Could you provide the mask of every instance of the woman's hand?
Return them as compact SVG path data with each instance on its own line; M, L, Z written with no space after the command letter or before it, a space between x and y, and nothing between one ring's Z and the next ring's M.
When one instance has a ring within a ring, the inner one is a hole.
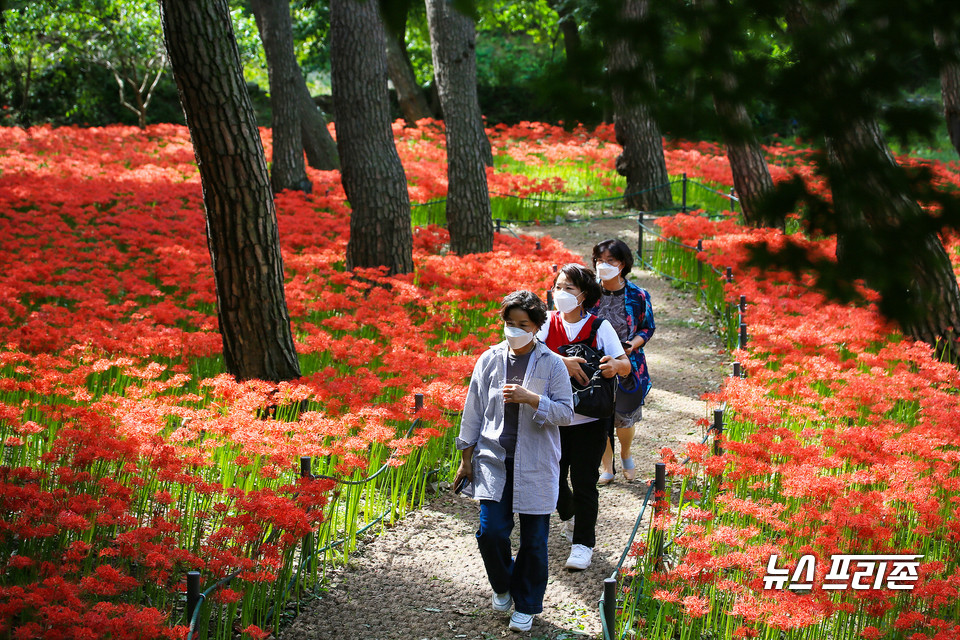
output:
M645 343L645 339L640 335L636 335L631 340L623 342L624 346L625 355L629 356L635 351L642 348Z
M567 357L561 356L562 359L567 368L569 376L575 381L582 385L586 385L589 381L589 378L579 364L587 362L584 358L576 357Z
M614 358L608 355L604 355L600 360L600 369L602 377L611 378L616 375L627 376L630 372L631 366L630 362L625 355Z
M461 462L453 482L453 487L457 487L460 483L462 479L466 478L468 481L473 482L474 474L472 464L472 456L474 447L470 447L462 453Z
M539 406L540 396L532 392L517 384L504 384L503 391L504 402L509 403L524 403L536 408Z

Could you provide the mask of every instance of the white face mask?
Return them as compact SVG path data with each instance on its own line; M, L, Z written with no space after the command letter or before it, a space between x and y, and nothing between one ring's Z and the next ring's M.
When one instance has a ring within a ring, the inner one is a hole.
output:
M576 309L579 303L577 298L579 297L565 291L555 291L553 297L556 308L562 313L569 313Z
M618 277L620 274L620 268L602 262L597 264L597 273L600 279L606 281Z
M504 326L504 334L509 345L514 350L522 348L531 342L534 338L534 333L525 331L518 327Z

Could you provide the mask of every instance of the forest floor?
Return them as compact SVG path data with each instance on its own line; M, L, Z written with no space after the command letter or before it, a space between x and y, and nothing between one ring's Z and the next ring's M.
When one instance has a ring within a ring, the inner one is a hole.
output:
M693 293L680 291L652 273L634 268L631 279L651 293L657 330L645 352L653 383L632 448L638 476L634 482L625 482L618 465L615 482L601 488L597 540L592 567L577 573L562 568L570 549L558 517L552 515L549 544L549 580L542 613L536 617L531 631L517 634L508 630L509 613L497 613L490 608L491 591L475 541L479 504L444 489L392 527L364 542L347 566L333 571L324 597L312 603L281 633L280 640L487 640L504 637L567 640L601 635L598 605L604 579L613 573L633 528L662 446L682 451L683 443L703 437L695 421L713 414L700 395L717 389L726 371L725 357L710 314L697 305ZM638 229L629 220L579 213L582 221L563 224L511 228L516 234L551 235L590 264L591 248L600 241L615 236L636 247Z

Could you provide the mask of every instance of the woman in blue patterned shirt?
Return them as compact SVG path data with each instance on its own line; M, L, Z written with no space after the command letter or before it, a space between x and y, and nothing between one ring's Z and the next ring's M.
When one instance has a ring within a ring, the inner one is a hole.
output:
M593 249L593 262L603 289L603 295L590 312L609 321L617 331L632 366L630 376L634 380L622 382L621 389L632 387L626 382L632 382L635 393L639 393L639 406L628 414L617 412L613 421L616 434L621 446L621 458L623 474L627 481L634 480L636 472L630 450L635 431L635 423L640 417L644 398L651 388L651 384L643 349L654 333L655 327L650 293L625 279L633 266L633 256L629 247L619 239L610 239L599 243ZM613 436L611 432L601 464L603 470L599 480L599 484L608 484L613 481Z

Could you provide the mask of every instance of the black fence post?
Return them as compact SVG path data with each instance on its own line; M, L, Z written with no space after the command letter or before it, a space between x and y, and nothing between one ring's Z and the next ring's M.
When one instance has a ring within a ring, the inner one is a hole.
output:
M739 339L738 348L742 350L746 348L747 342L747 325L742 321L739 326Z
M186 624L189 626L193 617L194 612L200 601L200 571L189 571L187 574L187 591L186 614Z
M497 233L501 233L501 219L496 217L495 222L495 232Z
M558 265L554 264L552 267L552 271L555 273L559 272L558 271Z
M698 302L700 301L702 293L703 271L703 263L699 256L699 255L703 250L703 240L699 239L697 242L697 288L696 297Z
M740 378L742 377L741 372L741 362L733 362L733 371L731 377Z
M714 436L713 451L714 455L718 456L723 454L723 450L721 440L723 434L724 422L723 418L724 412L722 409L714 409L714 420L713 427L715 432Z
M638 260L643 267L644 254L643 253L644 231L643 227L644 223L644 212L640 211L638 214L638 239L637 252Z
M301 563L306 564L311 572L315 571L316 564L313 552L314 544L313 532L311 531L304 535L301 542L302 546L301 553ZM300 473L301 479L307 479L312 478L312 457L303 455L300 459Z
M552 309L554 305L553 296L552 290L548 290L546 294L546 305L548 310Z
M686 214L687 208L687 183L688 181L686 173L682 173L682 199L681 212Z
M663 514L666 502L665 490L666 468L664 462L657 462L655 466L654 497L654 511L655 519ZM654 529L654 547L655 567L659 569L663 567L664 543L665 532Z
M726 267L726 279L727 283L732 283L733 281L732 267L727 266L729 267Z
M603 614L606 628L609 633L609 638L616 638L616 602L617 580L611 576L604 579L603 591L604 597Z
M746 296L741 294L739 300L738 308L741 315L745 314L746 302Z
M414 409L415 413L419 413L423 409L424 403L424 395L421 393L416 393L415 396L415 402Z
M535 244L535 248L537 251L541 250L541 243L538 239Z

